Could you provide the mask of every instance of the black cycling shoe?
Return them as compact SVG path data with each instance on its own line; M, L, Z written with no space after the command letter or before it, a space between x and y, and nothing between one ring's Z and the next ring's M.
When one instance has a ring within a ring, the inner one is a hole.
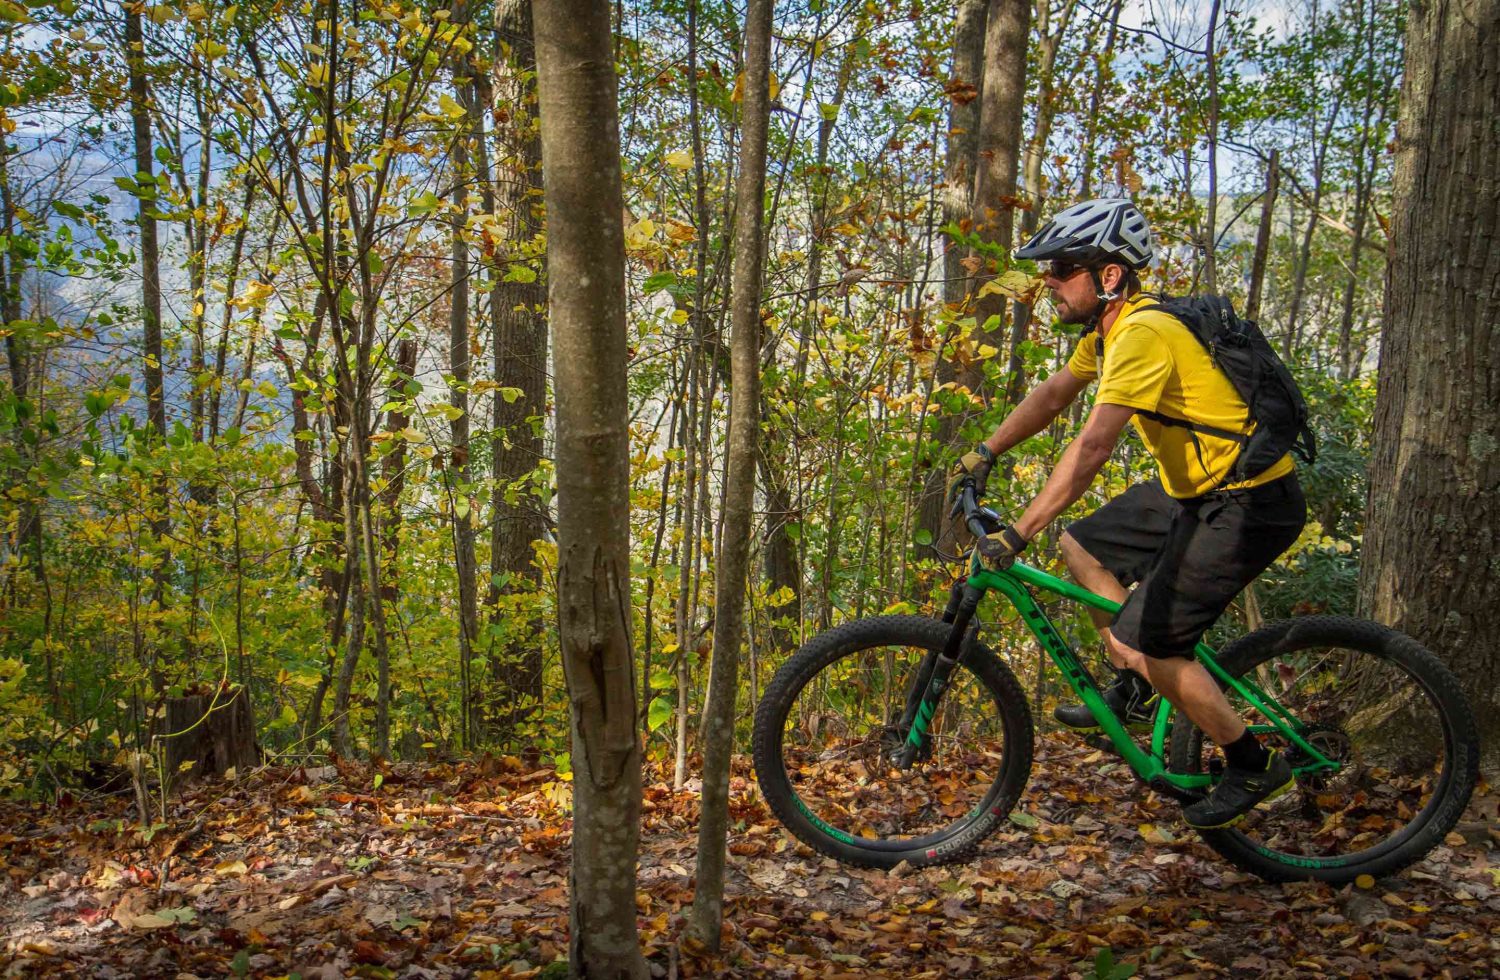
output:
M1290 765L1279 751L1272 750L1265 770L1259 772L1231 767L1226 769L1221 780L1207 797L1186 807L1183 812L1185 820L1193 828L1203 830L1229 827L1239 822L1259 803L1281 796L1295 785L1295 777Z
M1133 671L1121 670L1114 681L1101 691L1104 702L1129 730L1149 729L1153 723L1159 696L1146 681ZM1101 726L1086 706L1081 704L1059 705L1054 711L1054 718L1070 729L1081 732L1099 731Z

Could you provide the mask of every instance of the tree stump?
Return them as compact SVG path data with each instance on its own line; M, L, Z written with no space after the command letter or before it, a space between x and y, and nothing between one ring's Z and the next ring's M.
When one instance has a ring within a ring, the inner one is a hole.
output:
M166 699L164 718L158 723L155 734L165 750L163 774L171 782L208 773L222 774L231 769L252 767L260 761L255 739L255 730L248 692L242 687L221 690L216 694L198 694Z

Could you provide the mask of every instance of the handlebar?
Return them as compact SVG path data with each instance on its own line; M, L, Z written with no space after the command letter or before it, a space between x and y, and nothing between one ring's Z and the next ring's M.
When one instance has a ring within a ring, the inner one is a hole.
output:
M974 487L971 483L963 488L952 512L952 516L957 516L961 511L967 528L978 538L982 538L991 533L999 530L1004 524L997 512L979 504Z

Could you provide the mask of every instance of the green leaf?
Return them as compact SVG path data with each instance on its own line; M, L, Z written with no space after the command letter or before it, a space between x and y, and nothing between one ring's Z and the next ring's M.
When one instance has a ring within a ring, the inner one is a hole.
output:
M76 219L85 219L86 213L83 209L75 205L62 201L53 201L52 206L56 212L65 217Z
M677 281L676 273L669 271L662 271L653 274L645 280L643 287L645 294L650 295L675 285Z
M913 539L916 544L924 546L930 546L933 542L933 537L930 531L925 528L920 528L913 534Z
M665 697L659 696L651 701L648 711L648 729L654 732L669 720L675 712L675 705Z
M819 103L819 112L822 119L831 122L836 120L840 111L840 106L835 103Z
M1009 814L1009 820L1013 823L1027 829L1035 829L1040 826L1040 821L1035 817L1022 811L1014 811Z
M537 281L537 274L535 270L523 264L515 263L509 266L503 280L504 282L531 283Z

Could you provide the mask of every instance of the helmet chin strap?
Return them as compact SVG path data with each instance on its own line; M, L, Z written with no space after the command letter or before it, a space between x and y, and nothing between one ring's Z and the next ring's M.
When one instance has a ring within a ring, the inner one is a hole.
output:
M1098 328L1100 319L1110 303L1120 298L1121 293L1108 291L1104 288L1098 269L1090 267L1088 271L1095 288L1096 303L1093 309L1082 321L1084 328L1083 332L1084 336Z

